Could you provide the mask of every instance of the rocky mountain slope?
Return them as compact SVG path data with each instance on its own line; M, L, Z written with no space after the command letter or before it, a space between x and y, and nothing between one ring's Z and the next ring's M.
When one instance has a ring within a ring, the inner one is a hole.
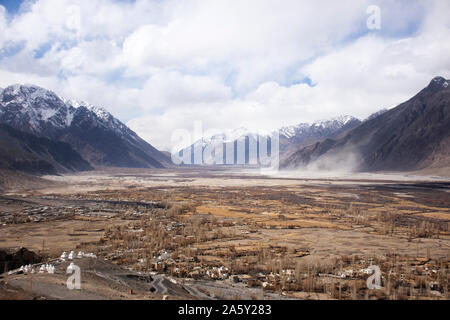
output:
M393 170L418 170L431 167L450 167L450 81L440 77L435 77L429 85L412 98L396 107L366 121L337 139L327 139L305 147L294 153L281 164L286 168L294 168L335 169L341 166L351 166L353 170L368 171Z
M157 150L142 139L134 132L104 109L81 102L64 100L51 91L37 86L16 84L5 88L0 94L0 123L8 125L19 130L56 141L66 142L93 166L108 166L146 168L161 168L170 164L170 158Z
M44 137L38 137L32 134L23 132L3 124L0 124L0 168L8 170L16 170L29 173L54 174L61 172L90 170L92 168L89 163L80 156L69 144L58 141L53 141Z
M311 124L305 123L293 126L284 127L280 129L280 153L282 157L300 148L327 138L335 138L345 132L358 126L361 122L360 120L351 116L346 115L326 120L318 121Z
M347 131L359 125L362 121L351 116L341 116L336 118L316 122L311 124L307 123L302 123L294 126L284 127L279 130L279 147L280 157L283 158L299 148L321 140L325 138L334 138ZM257 133L245 128L236 128L238 129L229 130L225 132L202 138L190 146L180 151L181 156L187 154L184 158L194 164L194 150L203 150L203 163L212 163L211 156L209 151L217 141L234 144L234 161L230 164L238 164L237 147L238 144L245 144L245 162L247 165L252 157L249 153L249 143L254 143L258 151L260 147L259 141L263 139L268 141L268 148L270 154L271 146L270 140L271 133ZM224 164L226 157L226 148L224 145L223 152Z

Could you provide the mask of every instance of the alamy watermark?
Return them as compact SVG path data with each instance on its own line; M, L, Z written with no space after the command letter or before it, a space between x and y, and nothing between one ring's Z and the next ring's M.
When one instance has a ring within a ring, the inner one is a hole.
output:
M375 5L371 5L366 9L366 13L370 15L369 16L366 22L366 25L369 30L380 30L381 28L381 9L379 6Z
M371 290L374 289L380 289L382 288L381 283L381 271L378 265L370 265L366 270L370 272L371 271L373 271L373 273L367 280L367 288Z
M77 33L79 33L81 29L82 22L82 18L81 11L80 7L76 5L72 5L66 9L66 25L65 23L66 28Z
M279 166L279 131L275 130L270 132L258 130L254 132L230 133L224 133L216 129L203 130L203 126L201 121L195 121L192 132L185 129L178 129L173 132L171 139L174 144L171 154L172 162L177 165L208 165L212 166L227 165L257 166L264 170L268 168L272 170L278 170Z
M67 268L66 270L66 274L71 274L68 278L66 282L66 285L69 290L81 290L81 271L80 267L76 265L72 262Z

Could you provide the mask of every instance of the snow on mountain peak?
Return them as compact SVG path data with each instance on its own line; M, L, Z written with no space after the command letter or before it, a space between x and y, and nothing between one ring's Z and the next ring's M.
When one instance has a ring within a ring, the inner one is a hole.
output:
M112 117L112 115L107 111L104 108L100 107L92 106L87 107L90 111L94 112L97 116L99 118L105 121L106 121Z
M14 84L6 88L0 92L0 101L2 108L2 113L9 112L10 121L22 121L28 117L28 126L34 131L38 132L42 131L45 123L50 122L55 127L63 127L66 125L64 119L67 113L67 109L63 101L53 92L35 85L25 84ZM27 115L24 119L22 115Z
M441 87L445 89L448 88L449 84L450 84L449 80L447 80L444 78L440 76L433 78L430 84L430 86L437 88L439 88Z
M11 99L6 102L14 101L18 102L26 100L31 103L36 102L34 101L45 99L49 99L54 100L59 98L53 92L38 86L30 84L16 84L9 86L3 90L2 94L6 95Z
M86 102L72 99L68 99L62 98L65 104L71 106L76 109L82 106L84 106L86 107L91 105L87 103Z
M446 82L446 79L440 76L438 76L434 78L431 80L434 82L440 83L438 84Z
M330 129L328 128L334 129L345 126L347 124L352 121L359 120L352 116L347 115L343 115L329 119L321 120L316 121L312 123L301 123L296 125L288 126L284 127L280 129L280 135L284 136L289 139L308 130L315 129L313 128Z
M290 138L294 136L298 133L310 127L310 124L306 123L300 123L302 124L288 126L282 127L280 130L280 135Z
M101 107L98 107L84 101L82 101L70 99L71 100L64 100L64 101L67 105L71 106L75 109L77 109L80 107L84 107L95 114L98 118L104 121L108 121L112 116L107 110Z
M342 125L344 125L353 120L358 120L355 117L347 115L344 115L335 117L329 119L319 120L313 123L313 125L325 127L328 127L335 124Z
M66 99L57 95L53 92L35 85L25 84L13 84L0 92L0 113L6 110L9 105L12 109L10 111L15 117L19 117L17 111L23 115L27 113L30 127L37 133L42 132L47 125L47 123L54 127L63 128L70 126L79 107L84 107L90 111L98 120L103 125L122 135L126 132L131 133L128 128L103 108L95 106L89 103L82 101Z

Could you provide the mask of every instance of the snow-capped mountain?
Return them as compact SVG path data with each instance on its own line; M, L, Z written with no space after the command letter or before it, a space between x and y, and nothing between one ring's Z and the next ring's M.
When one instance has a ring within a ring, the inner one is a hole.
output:
M106 127L112 130L121 135L124 133L129 133L132 131L128 127L121 122L115 118L107 111L103 108L95 106L89 103L82 101L74 100L70 100L62 99L65 103L70 109L75 111L81 107L84 107L94 114L97 118L100 123ZM73 115L75 112L71 114Z
M431 83L430 86L435 87L433 88L439 90L442 89L447 89L450 83L450 80L448 80L442 77L438 76L434 78L433 78Z
M387 111L382 110L355 128L350 130L334 139L328 139L300 149L293 153L281 163L281 167L292 168L309 168L329 170L335 170L342 167L348 169L360 171L396 171L419 170L426 168L448 168L450 164L450 80L440 77L436 77L422 90L410 99Z
M0 122L6 124L23 131L46 137L53 138L56 132L69 126L75 110L68 108L60 98L52 92L36 86L30 85L21 85L17 84L5 88L0 94Z
M327 136L335 133L342 130L345 130L349 127L351 127L360 123L360 120L354 117L346 115L341 116L325 120L320 120L315 122L311 124L307 123L303 123L296 125L284 127L280 129L280 135L288 139L292 139L296 137L303 136Z
M281 157L306 145L311 144L326 138L334 138L346 131L355 127L361 123L360 119L350 116L341 116L331 119L318 121L311 124L307 123L284 127L278 130L279 136L279 149ZM203 153L203 163L212 163L211 158L215 156L210 151L216 143L222 143L226 144L235 143L234 149L237 153L237 143L245 143L245 153L246 163L249 163L249 143L254 142L259 150L259 141L264 139L269 141L272 134L269 132L254 132L242 127L236 129L228 130L224 132L201 138L191 145L181 150L179 154L183 157L185 163L195 163L194 158L194 150ZM238 164L236 156L233 163ZM224 148L224 157L226 157L225 146Z
M4 89L0 94L0 123L6 124L16 129L53 140L67 142L85 159L95 166L146 167L163 167L171 161L166 155L160 152L142 139L134 132L104 109L86 103L73 100L65 100L49 90L33 85L15 84Z
M282 157L287 155L300 148L328 138L334 138L347 131L359 125L361 121L354 117L346 115L341 116L330 119L317 121L311 124L309 123L302 123L297 125L284 127L280 129L280 153Z
M270 133L255 133L243 127L241 127L223 132L203 137L184 149L180 150L179 154L184 164L245 164L252 163L256 164L259 160L258 155L254 152L249 152L249 144L253 145L255 150L259 149L259 144L262 139L270 140ZM237 151L242 149L245 152Z
M104 108L95 106L89 103L83 101L73 100L69 100L63 99L63 100L70 110L75 110L71 115L71 120L73 120L73 116L75 115L77 110L83 110L84 107L89 111L91 115L95 115L97 122L106 128L113 131L118 135L125 138L130 137L134 140L140 139L139 138L136 133L130 129L124 124L113 116L107 111Z
M322 130L334 131L338 130L344 127L348 124L353 122L357 122L360 120L351 116L346 115L324 120L320 120L311 124L307 123L303 123L296 125L284 127L280 129L280 133L288 139L293 137L296 135L303 134L307 132L316 131L324 131Z

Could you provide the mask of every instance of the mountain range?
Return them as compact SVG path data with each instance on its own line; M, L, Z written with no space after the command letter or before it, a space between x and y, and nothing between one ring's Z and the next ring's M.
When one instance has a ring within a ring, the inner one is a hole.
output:
M299 148L322 140L326 138L334 138L347 131L361 124L361 120L351 116L340 116L332 119L318 121L311 124L307 123L284 127L278 130L279 136L279 152L282 159ZM213 149L213 145L220 141L220 143L235 145L231 147L234 152L234 160L226 162L226 146L223 147L223 153L224 163L231 164L239 164L237 152L238 144L242 144L242 147L245 151L245 161L241 160L246 164L250 163L252 157L249 153L249 144L253 141L259 153L260 147L260 142L263 138L268 140L268 148L270 154L271 146L270 132L264 133L255 132L243 127L204 137L198 140L189 146L180 150L179 154L184 159L184 163L188 164L199 163L194 161L194 151L199 150L199 153L203 153L203 163L211 163L211 156L209 150Z
M305 147L299 149L282 162L282 167L287 168L322 169L337 169L341 167L358 171L397 171L418 170L426 168L435 168L450 167L450 81L442 77L435 77L428 85L416 95L407 101L394 108L371 117L359 125L335 139L328 138Z
M345 115L325 120L317 121L311 124L307 123L303 123L292 126L284 127L279 130L280 134L280 154L282 158L299 148L306 146L327 138L335 138L343 133L360 125L362 121L352 116Z
M103 166L142 168L162 168L170 164L170 158L165 154L159 151L142 139L134 132L104 109L82 102L71 100L65 100L49 90L33 85L16 84L3 89L0 93L0 124L5 125L4 130L12 132L8 127L30 134L21 136L26 140L32 139L30 135L41 138L45 138L53 142L61 142L73 149L70 154L76 153L89 164L73 166L69 163L59 163L63 168L77 170ZM18 150L24 145L24 141L18 142L14 150ZM62 167L56 166L53 170L60 171ZM44 140L39 140L42 144Z
M0 90L0 169L18 170L23 172L53 174L61 172L87 170L102 166L142 168L161 168L173 166L169 154L156 149L104 109L84 102L63 99L51 91L37 86L16 84ZM349 169L359 171L400 171L450 167L450 81L442 77L435 77L429 85L409 100L390 110L382 109L362 121L351 116L343 116L310 124L304 123L279 129L279 149L282 169ZM202 138L179 152L185 163L213 163L240 164L259 164L261 154L266 142L268 154L272 152L272 142L269 134L255 133L243 127ZM224 149L219 147L217 154L213 151L219 140Z

